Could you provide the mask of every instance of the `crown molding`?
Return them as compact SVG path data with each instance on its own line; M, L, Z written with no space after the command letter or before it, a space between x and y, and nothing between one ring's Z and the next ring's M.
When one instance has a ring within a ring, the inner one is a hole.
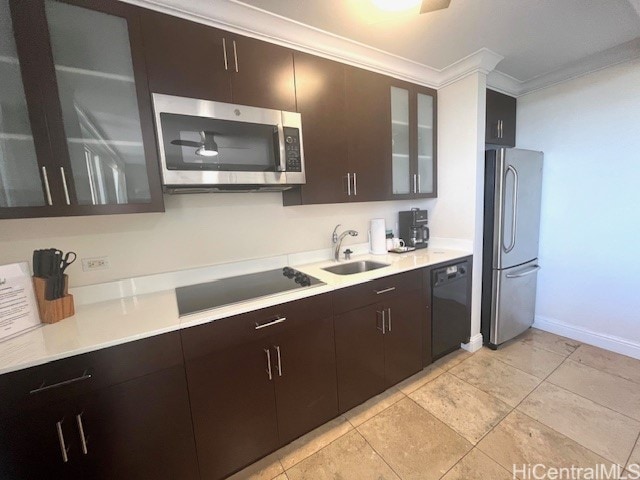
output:
M630 41L571 63L549 73L535 77L526 81L522 81L496 70L492 71L488 74L487 83L491 88L517 97L535 91L576 78L622 63L640 58L640 37ZM637 1L640 6L640 0Z
M235 0L211 0L205 2L201 0L123 0L129 3L254 38L380 73L418 84L437 89L476 72L489 73L504 57L486 48L481 49L442 69L437 69L325 31Z

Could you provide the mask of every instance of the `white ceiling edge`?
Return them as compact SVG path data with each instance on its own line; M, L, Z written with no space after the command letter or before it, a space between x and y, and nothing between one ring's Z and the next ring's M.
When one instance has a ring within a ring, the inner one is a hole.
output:
M487 86L510 95L517 96L578 77L640 56L640 38L593 55L555 71L539 76L527 81L521 81L494 69L504 57L488 48L482 48L442 69L437 69L331 33L244 3L239 0L124 0L122 1L218 28L301 51L437 89L477 72L488 74ZM640 14L640 0L629 0L636 11Z
M363 44L234 0L213 0L205 2L198 0L123 0L126 2L225 30L352 65L436 89L447 85L468 75L479 71L486 74L492 70L504 57L486 48L481 49L457 61L443 69L437 69Z
M488 74L487 85L493 89L516 97L577 78L608 67L640 58L640 37L612 48L586 57L549 73L535 77L527 81L520 81L497 70L493 70ZM640 0L637 2L640 9Z

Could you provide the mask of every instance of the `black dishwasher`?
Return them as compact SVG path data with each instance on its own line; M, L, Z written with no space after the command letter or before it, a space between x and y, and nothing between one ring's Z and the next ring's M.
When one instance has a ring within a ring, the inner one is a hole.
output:
M432 270L432 353L433 359L439 358L459 348L461 343L468 343L470 338L471 319L470 310L470 269L468 260Z

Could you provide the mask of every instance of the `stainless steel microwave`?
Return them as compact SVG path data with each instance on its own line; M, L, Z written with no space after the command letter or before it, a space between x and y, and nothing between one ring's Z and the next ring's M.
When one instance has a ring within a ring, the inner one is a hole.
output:
M153 93L153 102L164 189L170 193L224 191L281 191L305 183L304 154L302 134L301 115L296 113Z

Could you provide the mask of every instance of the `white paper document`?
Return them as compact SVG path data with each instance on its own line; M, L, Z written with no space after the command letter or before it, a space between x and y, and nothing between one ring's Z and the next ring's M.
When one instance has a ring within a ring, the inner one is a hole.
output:
M41 326L32 280L27 262L6 265L0 266L0 341L37 327Z

